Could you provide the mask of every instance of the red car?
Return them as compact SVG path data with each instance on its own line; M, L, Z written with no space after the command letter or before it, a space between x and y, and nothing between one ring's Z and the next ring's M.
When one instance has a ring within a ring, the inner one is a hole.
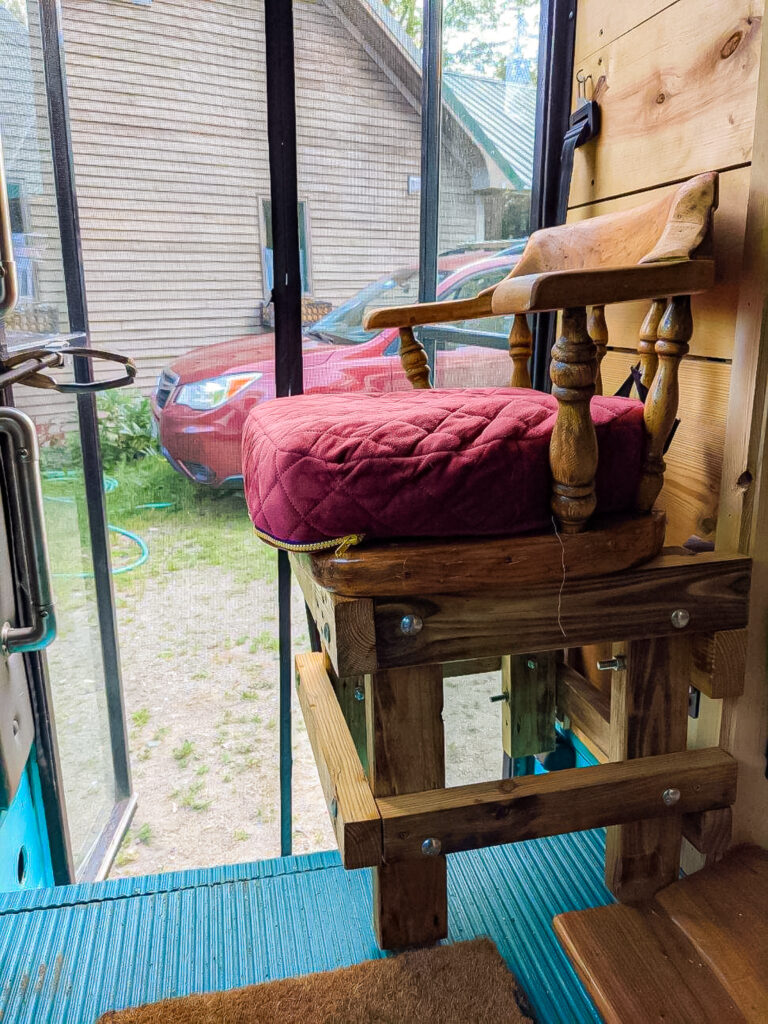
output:
M241 434L245 418L255 404L275 397L273 333L264 333L197 348L175 361L161 373L151 403L163 454L175 469L197 482L217 486L241 479ZM366 311L384 306L410 303L417 300L418 270L408 267L369 285L346 302L303 331L304 392L375 390L387 391L411 387L399 364L397 330L365 331L361 322ZM508 384L511 368L506 342L511 318L495 317L451 325L433 330L436 346L435 385L439 387ZM480 259L477 252L444 255L439 262L438 299L468 298L502 279L516 262L523 245L514 244L502 253Z

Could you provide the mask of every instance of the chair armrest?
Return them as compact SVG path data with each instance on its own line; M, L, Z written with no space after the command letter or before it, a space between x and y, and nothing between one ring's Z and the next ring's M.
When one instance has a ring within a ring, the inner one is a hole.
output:
M506 278L495 286L490 296L492 314L500 315L540 312L570 308L603 305L640 299L653 299L660 296L687 295L708 290L714 283L715 268L714 261L709 259L696 259L643 264L602 269L557 271Z
M491 304L492 295L489 291L475 297L460 300L387 307L369 312L363 319L363 327L367 330L410 327L421 325L458 321L494 315Z

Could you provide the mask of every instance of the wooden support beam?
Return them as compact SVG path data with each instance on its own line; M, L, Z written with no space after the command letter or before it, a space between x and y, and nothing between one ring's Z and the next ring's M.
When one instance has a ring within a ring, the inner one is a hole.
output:
M692 662L690 637L679 636L632 641L622 646L627 668L614 673L612 688L609 756L613 762L637 759L644 763L649 755L668 755L685 751L687 740L688 683ZM607 833L605 871L606 884L621 902L634 903L650 898L659 889L675 881L679 874L682 833L681 807L678 800L667 813L644 821L639 814L627 824L609 828ZM680 787L670 784L673 791Z
M313 579L308 555L291 552L290 559L292 568L317 627L324 648L338 677L345 678L372 671L376 666L373 603L370 599L351 599L331 593Z
M707 864L719 861L729 849L731 843L732 827L732 808L727 807L683 815L683 836L700 853L704 855Z
M694 644L691 683L708 697L715 699L740 696L744 688L747 638L747 632L744 628L735 630L723 630L712 634L697 636Z
M423 790L441 790L445 783L444 737L442 719L443 697L442 670L440 664L378 672L367 678L366 685L370 784L376 798L391 797ZM425 856L420 846L409 859L398 858L397 862L384 861L374 872L373 885L374 926L380 947L390 949L437 941L447 935L447 868L444 854Z
M672 621L672 613L680 608L688 612L690 622L684 631L694 633L743 628L747 621L751 563L745 557L706 553L698 554L666 554L641 567L607 579L566 581L562 587L553 584L513 588L500 593L476 593L469 604L465 596L440 594L412 599L375 599L374 606L376 659L380 667L459 660L502 654L543 651L600 642L681 634ZM424 625L417 633L404 634L400 626L404 616L416 614Z
M363 675L341 678L337 676L330 662L330 658L325 653L325 667L364 771L368 771L365 704L365 679Z
M425 837L439 839L443 854L657 817L664 819L732 804L736 789L736 761L716 747L536 775L427 792L376 799L383 826L384 856L387 862L418 857ZM680 789L680 799L672 809L665 806L661 794L667 789Z
M382 855L380 816L362 766L325 667L324 655L320 653L297 655L296 662L298 695L323 790L344 865L348 868L359 868L380 863Z
M610 701L607 695L593 686L579 673L569 666L561 664L557 667L556 699L558 718L570 720L569 727L575 726L577 730L583 732L599 750L602 754L607 755L609 747L610 717Z
M506 698L502 707L502 743L505 753L511 758L524 757L550 751L555 748L555 687L558 655L554 652L546 652L542 654L528 654L502 657L502 692Z
M459 661L446 663L442 665L444 679L461 676L500 671L502 666L502 659L498 656L493 657L474 659L466 661Z

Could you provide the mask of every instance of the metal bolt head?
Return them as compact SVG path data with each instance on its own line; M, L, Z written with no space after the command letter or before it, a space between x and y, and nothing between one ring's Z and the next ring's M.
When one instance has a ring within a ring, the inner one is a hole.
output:
M323 635L326 642L329 643L331 638L331 632L329 623L326 622L323 627Z
M440 854L441 850L441 840L434 838L428 838L423 841L421 848L423 856L436 856Z
M332 818L336 819L338 812L338 804L336 798L333 798L329 806L329 810Z
M681 794L679 789L675 788L666 788L662 794L662 800L665 805L669 807L674 806L680 799Z
M610 659L598 660L596 664L599 671L622 671L626 669L626 657L623 655L618 655Z
M365 700L365 692L363 686L356 686L354 692L354 700L361 702Z
M536 670L538 666L538 661L534 658L529 658L526 663L527 668L532 671Z
M690 623L690 613L685 609L676 609L671 614L671 621L673 626L677 629L683 629Z
M403 634L409 636L415 635L419 633L423 627L423 621L420 616L413 614L409 614L402 617L400 624L400 629Z

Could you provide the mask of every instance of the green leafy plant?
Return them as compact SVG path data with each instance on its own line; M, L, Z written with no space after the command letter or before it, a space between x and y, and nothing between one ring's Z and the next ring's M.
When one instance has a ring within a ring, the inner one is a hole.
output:
M152 416L149 400L134 389L117 389L99 393L97 401L102 457L105 468L110 469L121 463L134 461L159 452L152 430Z

